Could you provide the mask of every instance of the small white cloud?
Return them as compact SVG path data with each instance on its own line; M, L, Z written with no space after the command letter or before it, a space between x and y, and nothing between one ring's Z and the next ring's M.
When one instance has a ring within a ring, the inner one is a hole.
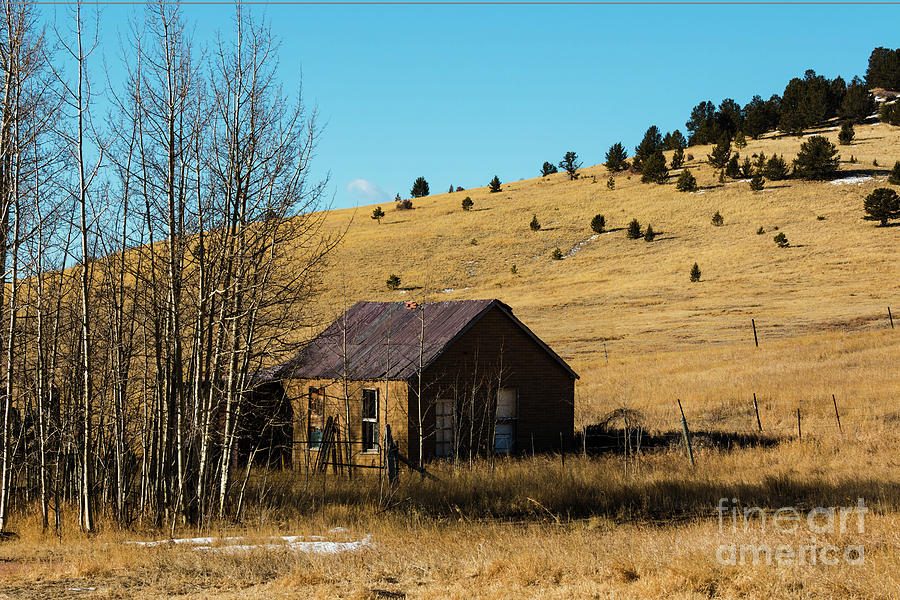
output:
M361 197L367 201L380 201L388 199L389 195L376 184L370 181L361 178L357 178L350 181L346 187L347 192L356 196Z

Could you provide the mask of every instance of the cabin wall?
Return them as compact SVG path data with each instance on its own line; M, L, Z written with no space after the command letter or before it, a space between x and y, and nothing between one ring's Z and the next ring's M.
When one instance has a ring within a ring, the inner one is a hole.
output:
M514 430L514 453L544 452L570 446L574 427L574 379L566 369L499 309L495 307L463 334L426 370L422 382L423 430L424 434L423 457L426 461L434 457L436 452L436 400L453 398L456 410L456 458L467 458L470 450L481 454L493 451L497 388L514 388L517 392L517 418L507 426ZM418 460L418 382L413 378L409 390L410 459Z
M387 425L391 426L393 437L405 455L407 448L407 385L405 381L347 381L348 396L350 401L350 424L349 433L353 464L375 466L381 464ZM342 442L347 440L346 413L344 402L344 381L331 379L293 379L284 381L285 393L290 400L293 411L293 432L294 446L292 463L295 470L303 471L315 463L319 450L309 443L310 403L310 388L325 389L324 414L322 420L323 426L329 416L338 422ZM361 442L363 434L362 406L364 389L378 389L378 450L373 452L363 452Z

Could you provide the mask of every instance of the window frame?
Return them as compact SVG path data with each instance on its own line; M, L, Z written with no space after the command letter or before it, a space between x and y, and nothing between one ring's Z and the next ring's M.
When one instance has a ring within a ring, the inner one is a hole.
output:
M308 390L307 421L307 435L308 449L313 450L320 450L322 446L322 438L324 433L326 418L325 414L326 406L325 387L311 387ZM313 425L313 413L318 415L316 419L319 423L318 427ZM313 439L313 430L319 431L319 435L317 440ZM314 401L318 403L318 411L314 411Z
M378 388L363 388L361 394L360 416L361 430L362 453L367 454L375 454L380 453L380 424L379 413L380 405L380 394ZM374 402L374 416L366 416L366 409L367 392L370 393ZM368 440L366 434L366 427L367 423L371 428L372 436Z

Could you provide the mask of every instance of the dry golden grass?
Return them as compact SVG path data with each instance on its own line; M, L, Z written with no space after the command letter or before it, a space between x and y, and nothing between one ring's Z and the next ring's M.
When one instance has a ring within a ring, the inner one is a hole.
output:
M626 464L621 456L568 457L564 469L558 456L480 464L472 468L435 467L439 482L407 473L385 503L375 479L336 480L304 482L285 474L269 478L265 507L260 508L254 486L244 527L222 525L202 535L321 535L338 525L348 528L347 540L373 534L374 548L331 556L265 551L205 555L185 546L142 548L122 544L129 539L158 539L166 535L146 526L122 533L108 522L97 536L85 538L69 523L62 541L41 534L34 514L17 524L21 538L0 544L0 598L94 597L265 598L759 598L891 598L899 596L900 438L896 430L900 333L888 329L886 307L897 303L900 228L878 228L862 219L862 197L882 182L842 185L793 181L772 183L761 193L751 193L746 182L720 186L703 160L709 148L692 148L691 167L705 193L685 194L620 174L610 192L604 167L587 167L577 182L563 175L505 184L498 195L481 188L416 200L414 211L387 210L381 225L370 219L371 207L335 212L327 218L334 229L350 225L346 238L333 257L323 300L331 318L355 300L500 298L579 371L576 413L579 423L589 423L624 405L644 412L649 428L677 433L680 397L693 429L744 432L756 429L751 399L757 393L764 429L781 437L777 446L724 448L698 443L694 469L673 436L672 447L646 452ZM862 496L871 510L863 534L720 533L714 510L720 497L735 497L750 506L849 506ZM806 545L815 536L817 543L865 544L864 566L729 566L716 563L716 547L726 542ZM840 154L860 160L842 170L872 171L877 158L881 177L900 155L900 130L881 125L857 127L857 141ZM588 223L599 212L615 230L634 218L662 233L654 243L626 240L622 229L593 238ZM761 151L794 157L802 139L787 137L750 142L742 156ZM408 290L387 291L384 281L392 273L399 274ZM772 241L776 225L793 245L779 250ZM837 396L844 432L837 431L830 394ZM803 441L794 440L797 408L803 412ZM696 260L704 280L691 285L687 274ZM528 230L532 213L544 224L539 233ZM760 347L754 349L750 319L759 327ZM459 203L468 194L476 209L463 213ZM569 254L562 262L549 259L555 247ZM726 219L723 228L709 222L716 210Z

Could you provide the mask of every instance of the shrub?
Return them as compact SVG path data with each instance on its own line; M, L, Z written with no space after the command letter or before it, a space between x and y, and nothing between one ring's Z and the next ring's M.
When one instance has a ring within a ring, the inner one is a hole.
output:
M607 188L610 190L614 190L615 186L615 180L613 176L610 176L607 181Z
M411 210L413 207L413 203L411 199L402 199L398 200L395 206L396 210Z
M577 153L573 151L568 151L564 156L563 160L559 163L559 167L565 170L571 181L578 177L577 171L581 166L581 162L578 161Z
M386 215L380 206L379 206L374 209L372 214L371 217L373 220L377 220L380 225L380 223L381 219Z
M850 145L855 136L855 131L852 123L846 120L842 125L838 137L839 143L842 145Z
M501 183L499 177L495 175L489 183L489 191L492 193L496 193L501 191Z
M712 224L715 226L719 227L724 225L724 219L720 213L719 211L716 211L711 220Z
M554 260L562 260L563 258L563 254L560 248L558 246L551 254L551 258Z
M457 186L456 188L456 192L459 192L464 191L464 188L461 186Z
M852 154L849 161L851 164L855 164L858 162L855 156L853 155Z
M388 289L392 290L396 290L400 287L401 283L400 277L395 274L391 274L386 282Z
M867 214L866 219L879 221L881 226L886 226L889 219L895 219L900 217L900 197L895 190L888 188L877 188L864 199L864 209Z
M769 181L778 181L786 179L789 175L787 162L783 158L777 155L773 155L767 162L763 174Z
M530 223L530 229L533 231L537 231L541 229L541 225L536 216L537 215L533 215L533 217Z
M676 182L676 190L683 192L694 192L699 188L695 178L689 169L685 169L679 176Z
M511 269L510 267L510 272L512 275L516 275L518 273L516 264L512 264Z
M626 237L630 239L638 239L642 237L642 232L640 224L637 219L633 219L629 224L626 231Z
M757 173L751 177L750 184L750 189L755 192L763 190L765 182L765 180L761 174Z
M470 241L470 245L474 245L472 246L478 245L478 242L476 238L472 238Z
M644 183L654 182L658 184L664 184L668 176L668 170L666 166L666 162L662 151L658 150L647 158L643 163L641 181Z
M411 195L413 198L424 197L429 195L429 185L425 178L420 176L415 180L411 190Z
M601 214L596 214L592 219L590 223L591 229L596 233L603 233L605 230L605 216Z
M675 149L672 159L670 163L671 169L678 169L682 167L684 163L685 158L685 154L683 149L679 147Z
M794 163L795 172L805 180L823 180L831 178L838 169L839 162L838 151L835 145L822 136L814 136L804 141Z
M873 163L872 163L875 167L879 166L878 163L877 158L875 159L873 159Z
M760 226L757 231L757 235L761 235L765 234L765 230L763 226Z
M541 169L541 176L544 177L548 176L552 174L558 173L557 167L551 163L545 161Z
M610 147L605 156L607 169L612 172L617 172L627 168L626 160L627 156L626 150L621 142L617 142Z
M783 232L779 232L779 233L775 235L773 239L777 246L781 248L789 247L789 242L786 236Z
M734 139L734 146L737 148L742 149L747 146L747 142L743 131L738 131Z
M891 172L888 178L888 182L893 185L900 185L900 161L897 161L893 167Z
M754 173L752 164L750 158L745 158L741 164L741 174L743 178L752 178Z
M822 221L826 220L826 217L822 215L819 215L816 217L818 221Z
M697 263L695 262L692 267L690 273L690 282L699 282L701 278L701 271Z
M650 224L648 224L646 230L644 234L644 239L646 242L650 242L654 241L656 234Z
M473 200L469 197L468 196L463 199L461 204L464 211L470 211L474 204Z

